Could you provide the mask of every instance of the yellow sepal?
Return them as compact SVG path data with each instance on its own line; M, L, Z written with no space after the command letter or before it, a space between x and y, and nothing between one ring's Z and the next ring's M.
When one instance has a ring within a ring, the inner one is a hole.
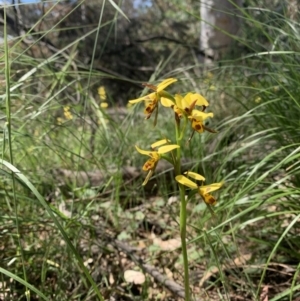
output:
M205 178L201 175L197 173L189 171L188 171L183 174L185 174L189 177L194 179L197 180L201 181L205 181Z
M170 107L174 106L174 102L169 99L165 97L161 97L160 99L161 103L164 107Z
M198 185L192 181L190 180L186 177L182 175L179 175L175 177L176 181L179 183L192 189L197 189L198 187Z
M154 152L152 151L148 151L140 149L139 147L135 145L136 150L140 153L144 155L150 156L151 158L151 155L150 154Z
M209 113L205 113L201 111L197 110L193 110L192 112L192 116L189 116L190 120L191 118L193 119L200 120L202 121L210 117L212 117L215 115L211 112Z
M156 93L154 91L153 93L146 95L136 99L130 100L129 99L129 103L134 104L150 98L151 99L155 98L156 97Z
M163 90L168 86L177 81L177 79L173 78L167 78L169 79L165 79L164 81L157 85L157 88L156 92L159 92Z
M171 141L167 139L164 139L160 140L152 144L151 145L152 150L153 149L157 147L170 142Z
M209 104L207 100L201 95L197 93L192 93L190 97L191 98L191 102L194 102L196 99L196 105L199 106L209 106Z
M199 191L201 195L205 195L211 192L219 189L223 186L224 182L217 182L219 183L215 183L208 185L200 186L199 189Z
M158 154L163 154L171 151L177 148L180 148L180 146L175 144L171 145L169 145L163 146L159 148L158 149Z
M145 186L148 182L152 175L154 171L153 170L149 170L149 171L143 183L142 182L142 186Z

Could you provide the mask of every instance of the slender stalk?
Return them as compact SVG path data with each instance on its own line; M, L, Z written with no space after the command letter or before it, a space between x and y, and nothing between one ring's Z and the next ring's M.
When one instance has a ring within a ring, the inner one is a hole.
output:
M186 236L186 226L187 218L186 205L187 203L185 199L185 188L183 184L179 184L180 200L180 231L182 250L183 261L184 273L184 279L185 297L185 301L190 301L190 297L189 276L189 267L187 251ZM179 147L176 151L176 157L175 172L176 176L181 174L181 151ZM176 140L178 145L181 145L182 134L180 131L180 125L179 121L176 121Z
M184 281L185 295L185 299L186 301L190 301L190 296L189 277L189 267L187 251L186 238L186 223L187 219L186 206L185 193L185 189L183 185L179 183L180 197L180 232L182 248L183 263L184 269Z

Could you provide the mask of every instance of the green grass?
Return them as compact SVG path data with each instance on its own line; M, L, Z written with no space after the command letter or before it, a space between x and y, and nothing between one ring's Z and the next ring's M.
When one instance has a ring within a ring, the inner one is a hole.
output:
M143 189L141 185L145 175L139 174L145 158L135 151L134 144L146 150L155 141L172 135L172 114L164 108L160 109L157 126L153 128L153 118L144 121L142 105L123 110L109 91L107 80L115 79L120 86L127 80L84 64L77 52L87 38L94 38L93 33L103 30L101 20L84 36L78 37L71 43L46 57L33 57L28 53L35 45L22 46L21 39L1 45L1 96L2 144L0 206L0 300L107 300L112 296L127 300L171 300L172 296L161 284L157 284L148 276L143 286L130 285L124 281L124 270L140 269L113 244L113 239L120 239L133 246L143 248L135 253L145 262L156 267L182 285L182 260L179 249L163 249L171 240L179 236L179 203L171 200L178 195L177 187L168 169L157 173L150 185ZM204 174L208 183L224 180L226 184L219 193L214 217L197 197L188 204L188 251L190 262L191 284L195 294L205 300L237 300L236 296L249 300L260 300L260 296L267 286L269 300L297 300L299 296L299 219L300 215L299 194L299 68L298 37L299 25L280 12L263 11L256 20L250 9L245 16L247 25L255 25L240 42L251 51L240 59L225 60L202 75L197 65L182 66L175 60L183 54L176 48L161 60L146 81L157 82L162 78L177 77L180 83L171 92L197 90L205 95L211 104L209 108L216 115L209 123L209 127L219 130L217 134L195 135L183 155L187 161L184 167ZM101 109L97 88L102 85L106 87L110 105L108 110ZM132 167L137 174L136 178L123 176L123 167ZM130 90L120 96L125 102L138 96ZM281 24L280 30L272 23L273 19ZM257 38L255 44L251 39L251 33ZM135 83L139 85L146 80L142 78ZM68 120L67 107L72 115Z

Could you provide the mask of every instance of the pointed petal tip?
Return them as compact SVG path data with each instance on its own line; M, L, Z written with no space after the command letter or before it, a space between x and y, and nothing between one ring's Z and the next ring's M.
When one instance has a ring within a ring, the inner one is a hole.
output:
M175 180L179 183L192 189L197 189L198 187L198 185L186 177L182 175L179 175L175 177Z
M160 140L152 144L151 143L151 148L155 148L162 145L170 142L170 140L168 139L164 139Z
M170 144L172 145L168 145L160 147L157 152L160 154L163 154L171 151L177 148L180 148L180 146L175 144Z
M200 181L205 181L205 177L197 173L189 171L185 172L184 174L188 175L187 176Z

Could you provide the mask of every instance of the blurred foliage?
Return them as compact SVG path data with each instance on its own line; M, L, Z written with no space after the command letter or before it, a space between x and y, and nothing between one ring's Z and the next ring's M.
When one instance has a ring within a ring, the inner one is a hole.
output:
M194 66L198 64L197 59L201 54L198 49L200 20L199 15L199 1L192 0L186 1L179 0L167 1L160 0L152 1L122 1L118 3L121 13L107 1L79 1L71 1L47 2L11 7L9 11L9 25L17 36L27 31L27 39L33 38L34 47L25 45L29 55L39 58L48 57L52 53L78 40L76 60L81 63L79 67L85 72L90 68L103 72L104 83L110 87L108 92L115 103L124 104L127 97L141 90L133 81L143 82L148 81L152 74L156 72L160 63L165 62L163 70L164 74L156 74L160 77L167 76L178 68L186 66ZM273 32L280 34L282 27L288 26L283 20L279 23L274 12L283 16L296 18L297 10L293 5L293 1L262 1L246 0L244 4L245 11L242 16L246 19L240 36L228 56L239 57L244 53L270 50Z
M107 78L111 77L125 80L121 82L109 80L110 89L115 102L124 103L124 94L137 86L129 81L147 81L156 69L158 64L165 59L176 49L176 58L164 69L165 73L172 71L179 61L181 65L191 62L190 58L197 52L198 38L198 27L197 20L188 13L184 9L194 12L193 4L188 2L183 5L178 1L168 2L160 1L141 3L136 6L137 1L123 1L120 7L127 19L122 15L107 1L61 1L57 4L47 2L20 6L18 10L18 17L19 26L14 25L16 34L20 33L20 28L24 28L33 35L34 39L40 40L47 43L37 43L35 47L30 47L29 52L33 57L46 57L56 49L60 49L79 39L77 59L88 69L91 64L93 69L101 71L107 74ZM11 19L15 19L16 13L12 7L10 13ZM99 31L96 30L99 25Z

